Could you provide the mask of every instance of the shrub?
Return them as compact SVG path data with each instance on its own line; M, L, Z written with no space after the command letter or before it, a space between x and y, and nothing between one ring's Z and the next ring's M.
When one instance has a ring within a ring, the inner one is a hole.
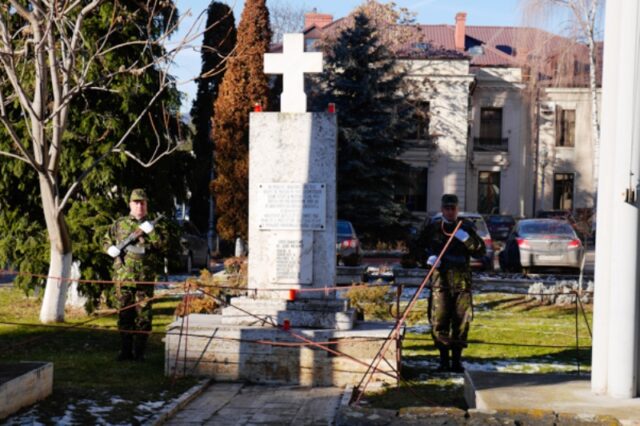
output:
M389 290L390 286L376 286L372 287L355 287L348 290L346 296L350 303L350 305L356 309L358 313L363 315L367 319L389 319L389 314L390 304L392 300Z

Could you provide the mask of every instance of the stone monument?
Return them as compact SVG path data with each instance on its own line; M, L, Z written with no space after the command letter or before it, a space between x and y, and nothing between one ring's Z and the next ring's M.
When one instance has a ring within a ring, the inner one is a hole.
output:
M355 313L346 300L337 298L334 290L336 275L336 177L337 121L335 112L307 113L303 81L303 73L322 72L322 53L305 53L303 34L285 34L282 54L265 54L265 73L283 74L282 113L256 112L250 114L249 181L249 271L247 296L232 299L219 315L189 315L189 332L187 348L180 348L180 320L170 325L166 339L165 374L188 374L212 376L216 379L311 385L341 385L357 383L391 330L392 324L370 323L355 324ZM387 354L388 361L397 368L400 346ZM394 381L390 375L376 373L374 380Z

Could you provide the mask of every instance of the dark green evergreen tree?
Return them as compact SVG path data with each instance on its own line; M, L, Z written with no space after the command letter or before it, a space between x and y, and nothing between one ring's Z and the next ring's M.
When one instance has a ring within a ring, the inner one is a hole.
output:
M186 197L186 177L191 161L187 153L178 151L159 160L153 167L145 168L129 157L128 153L144 160L150 159L157 148L158 138L184 139L188 128L179 119L180 96L174 84L170 83L152 104L152 99L160 87L161 68L152 65L164 52L159 44L132 43L126 46L120 44L134 40L159 39L177 20L172 1L165 1L155 9L140 8L135 2L105 3L83 20L84 54L87 58L98 49L116 48L113 54L100 55L93 66L88 69L87 80L95 83L72 97L60 155L56 182L50 182L57 188L59 198L76 182L82 182L58 216L73 244L73 259L81 262L82 278L108 279L112 260L103 254L99 241L109 224L117 217L128 212L128 196L132 188L145 187L150 197L150 210L154 213L163 212L170 217L174 208L174 199L181 200ZM8 264L23 272L46 274L50 259L50 246L39 187L38 173L25 162L0 155L0 268ZM8 121L26 146L31 146L30 135L17 103L12 103L5 112ZM79 179L95 160L106 154L136 118L150 103L151 106L119 151L106 156L83 179ZM9 152L13 150L5 125L0 127L0 151ZM27 291L36 284L44 285L45 281L24 276L18 276L17 282ZM123 73L116 72L131 65L148 66L143 72ZM6 94L11 90L6 79L0 78L0 89ZM4 17L15 25L14 29L24 25L18 17ZM96 295L101 288L82 287ZM115 25L107 40L105 36L109 25ZM29 71L29 63L24 63L25 71ZM26 78L24 86L31 91ZM1 8L0 13L11 13Z
M400 237L399 231L410 217L406 207L395 199L396 189L407 184L407 164L398 159L405 148L404 140L414 131L414 108L409 101L406 74L386 47L380 43L368 17L360 11L355 15L353 25L343 29L334 42L325 46L325 70L315 88L321 88L323 95L313 94L318 109L325 108L328 102L335 102L338 115L338 168L337 173L338 213L339 217L353 222L358 232L370 241L396 239Z
M197 80L198 88L191 112L191 118L195 133L193 139L193 149L196 159L190 178L189 185L191 193L190 204L190 220L202 231L209 229L209 200L211 196L209 188L212 177L214 148L211 123L215 120L214 102L217 97L220 84L226 68L226 59L233 49L236 41L236 31L233 13L230 7L217 1L212 1L208 7L206 27L201 54L202 62L201 76Z

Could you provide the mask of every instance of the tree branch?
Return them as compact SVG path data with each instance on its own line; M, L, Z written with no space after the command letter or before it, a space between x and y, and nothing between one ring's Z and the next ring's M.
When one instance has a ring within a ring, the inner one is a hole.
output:
M159 89L141 113L137 117L120 139L102 155L97 159L86 169L82 173L75 181L67 191L58 207L58 211L61 212L70 198L79 190L80 185L93 170L106 158L122 145L127 138L143 117L149 110L158 98L164 91L168 87L170 83L166 82L166 76L163 82L161 82Z

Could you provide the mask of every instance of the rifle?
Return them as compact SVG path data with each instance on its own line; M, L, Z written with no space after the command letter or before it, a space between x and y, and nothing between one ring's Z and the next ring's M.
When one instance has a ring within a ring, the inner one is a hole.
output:
M136 241L142 234L147 233L143 227L147 222L151 225L153 230L158 222L165 217L164 214L159 214L154 220L145 222L133 231L122 241L118 245L110 247L107 252L113 257L122 256L125 249L130 245Z

